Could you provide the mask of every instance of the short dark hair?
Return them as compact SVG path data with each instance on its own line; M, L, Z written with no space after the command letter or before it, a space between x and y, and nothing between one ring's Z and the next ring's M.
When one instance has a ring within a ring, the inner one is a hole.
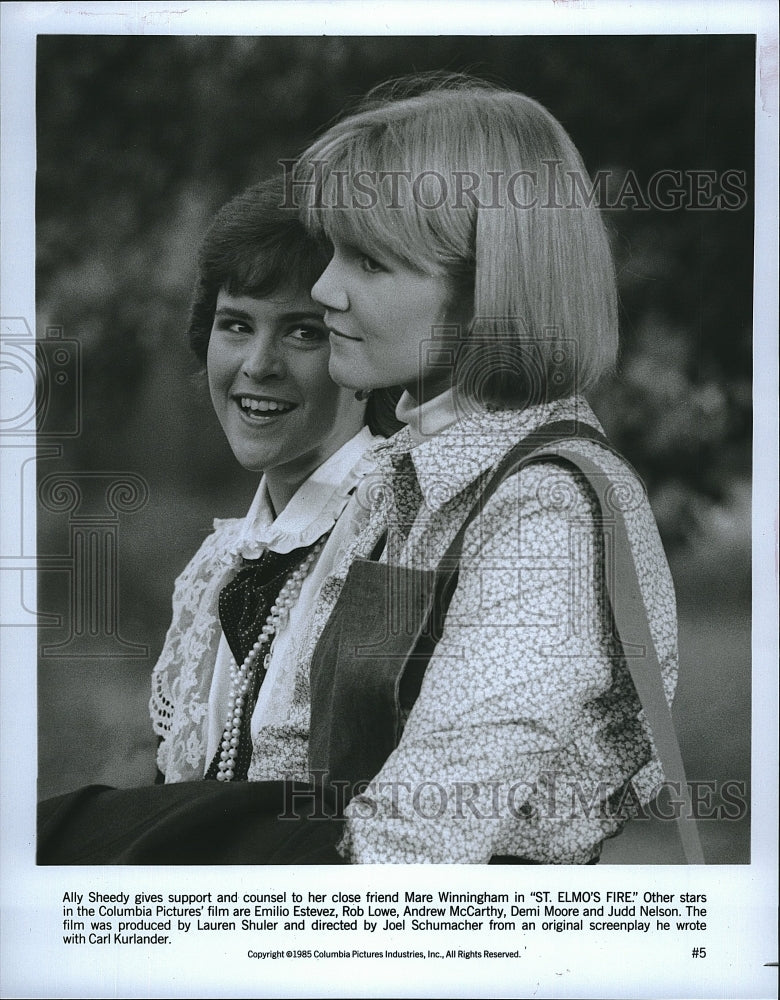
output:
M205 365L219 292L223 289L230 294L262 299L291 286L310 289L328 264L332 248L327 240L309 234L300 219L297 208L284 207L284 181L280 174L251 186L223 206L217 213L202 242L198 257L198 270L190 312L188 335L190 346L201 363ZM402 390L390 389L371 392L366 411L366 423L373 433L388 437L402 426L393 413Z
M205 365L218 295L222 288L231 295L265 299L290 284L310 289L329 262L330 250L327 241L309 235L301 224L296 210L282 207L284 194L281 178L273 177L250 187L224 205L217 213L203 240L198 257L198 273L192 302L188 332L190 345L199 360Z

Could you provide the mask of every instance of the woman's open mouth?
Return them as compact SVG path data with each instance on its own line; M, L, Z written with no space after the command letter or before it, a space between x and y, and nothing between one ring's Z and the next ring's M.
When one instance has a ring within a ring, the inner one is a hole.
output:
M264 423L290 412L298 405L285 400L264 397L260 398L245 396L241 396L235 398L243 416L251 422Z

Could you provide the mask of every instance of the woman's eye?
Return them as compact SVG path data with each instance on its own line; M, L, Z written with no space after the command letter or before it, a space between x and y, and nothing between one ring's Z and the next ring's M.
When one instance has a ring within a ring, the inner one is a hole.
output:
M334 246L334 258L338 257L348 262L368 274L375 274L388 271L388 267L367 253L358 245L353 243L335 241Z
M246 322L241 320L224 317L217 319L213 327L214 331L244 335L252 333L252 327Z
M385 270L385 269L378 261L366 254L361 254L359 258L360 267L367 273L379 273Z
M290 330L288 335L296 342L308 344L320 343L328 340L328 332L324 327L309 325L299 325Z

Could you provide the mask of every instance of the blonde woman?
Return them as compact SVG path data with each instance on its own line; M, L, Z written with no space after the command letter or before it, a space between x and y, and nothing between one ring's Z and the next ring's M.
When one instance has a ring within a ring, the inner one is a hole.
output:
M332 378L361 393L396 384L405 389L396 413L408 426L373 452L379 469L364 528L323 596L318 616L327 623L312 662L310 766L347 804L339 853L351 863L594 863L604 842L653 799L665 776L657 752L679 764L668 708L677 678L675 598L668 566L642 483L608 444L584 395L614 363L618 343L616 287L608 239L581 158L560 122L531 98L463 78L442 81L407 80L378 92L314 143L288 178L288 196L300 199L310 228L330 240L334 255L312 290L330 330ZM628 623L620 605L627 600L635 614Z

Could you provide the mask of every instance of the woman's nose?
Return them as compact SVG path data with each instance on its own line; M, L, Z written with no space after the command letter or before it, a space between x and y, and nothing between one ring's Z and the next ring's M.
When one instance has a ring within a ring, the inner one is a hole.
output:
M349 300L345 289L339 278L339 270L337 264L332 259L311 290L311 296L313 300L323 306L326 310L343 312L349 308Z
M266 336L258 332L248 343L247 351L242 368L245 374L256 382L260 382L268 378L278 378L284 376L286 369L284 357L276 338L270 335Z

